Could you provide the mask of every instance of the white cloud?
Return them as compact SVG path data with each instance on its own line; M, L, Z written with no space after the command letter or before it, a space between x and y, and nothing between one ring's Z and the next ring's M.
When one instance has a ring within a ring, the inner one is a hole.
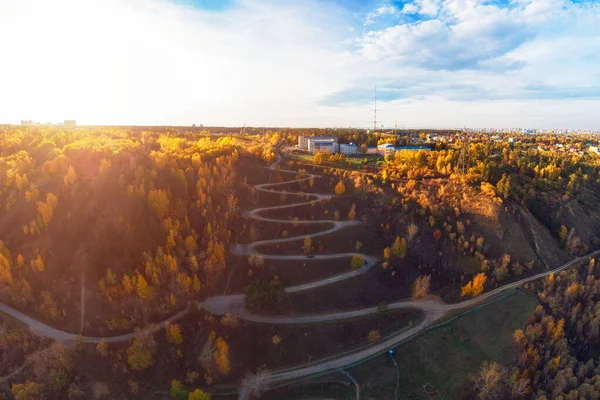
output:
M443 2L438 0L419 0L406 5L417 10L421 16L434 18L402 23L378 30L368 32L357 42L363 55L372 60L394 57L398 58L403 62L435 69L476 68L478 63L502 56L535 36L537 32L547 24L559 22L562 16L563 5L555 1L535 1L518 7L508 8L484 3L479 0L452 0Z
M390 15L395 15L399 13L399 9L395 6L387 4L382 4L374 10L372 12L368 13L365 19L364 26L368 26L372 24L379 18L383 16Z
M332 73L344 59L340 31L343 27L335 16L324 18L321 9L297 6L276 7L264 2L248 2L228 13L208 13L158 0L96 1L68 0L22 0L18 2L0 2L0 37L12 40L0 42L0 52L10 57L11 62L0 64L0 86L4 95L0 100L0 119L16 122L22 118L46 121L74 117L83 123L150 124L194 123L215 124L270 124L274 116L292 116L299 105L309 104L336 85L337 77Z
M418 12L419 8L414 4L410 3L406 3L403 7L401 12L404 14L414 14Z
M381 120L390 127L396 118L406 126L523 125L534 123L549 126L597 126L595 90L600 84L598 73L600 38L597 28L600 14L598 5L573 5L565 0L515 0L510 10L473 0L416 0L401 9L385 4L370 13L379 23L416 13L430 20L395 24L382 29L357 34L362 28L351 23L350 11L320 0L303 1L245 0L225 12L207 12L174 4L168 0L0 0L0 92L0 123L30 119L38 121L56 121L75 117L82 124L165 124L327 126L368 126L371 119L371 90L376 83L389 97L379 103Z

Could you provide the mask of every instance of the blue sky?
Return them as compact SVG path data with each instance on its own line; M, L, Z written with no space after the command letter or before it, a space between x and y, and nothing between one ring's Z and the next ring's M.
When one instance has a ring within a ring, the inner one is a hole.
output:
M176 3L182 5L196 8L196 9L208 11L219 12L225 11L236 5L234 0L177 0Z
M401 1L381 0L54 0L0 0L0 39L0 51L14 61L0 65L0 123L28 120L55 121L73 118L84 124L179 124L279 126L340 126L367 127L371 125L373 88L378 87L378 119L386 126L427 127L561 127L600 129L600 29L600 3L596 1L546 0L415 0Z

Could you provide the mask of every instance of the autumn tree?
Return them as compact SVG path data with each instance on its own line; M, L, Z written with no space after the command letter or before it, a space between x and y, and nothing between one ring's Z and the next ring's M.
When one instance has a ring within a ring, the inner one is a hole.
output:
M344 183L341 181L339 181L336 185L334 189L334 193L338 196L340 196L344 194L346 189Z
M197 248L197 245L195 237L191 235L190 235L186 237L184 244L184 246L187 252L190 254L194 253Z
M151 289L148 284L144 277L139 272L136 278L136 290L137 294L140 299L145 300L149 299L151 295Z
M177 345L181 345L183 342L183 338L181 332L181 330L179 324L167 324L166 327L166 332L167 340L171 343Z
M154 210L157 215L161 220L165 219L168 214L170 206L169 194L166 191L158 189L151 189L148 194L148 205Z
M172 380L171 384L170 393L172 399L175 400L188 400L188 396L189 392L181 382L177 380Z
M369 342L373 342L379 340L381 337L379 331L375 330L371 330L368 334L368 340Z
M384 250L383 256L385 260L389 260L391 255L391 251L390 247L385 247Z
M215 342L216 348L214 355L214 357L218 371L223 375L228 375L230 371L229 346L222 337L218 337Z
M28 381L21 384L16 384L16 383L12 385L12 393L15 399L16 400L42 400L45 398L43 385L32 381Z
M352 256L351 263L351 269L354 270L360 269L364 264L365 262L365 258L358 254L356 254Z
M427 297L429 293L430 283L431 277L429 274L424 276L419 276L413 284L412 293L412 299L421 299Z
M37 209L42 221L44 226L48 226L53 219L54 211L56 208L58 203L58 199L53 193L48 193L46 197L46 202L38 201L36 205L37 205Z
M568 235L568 230L566 226L565 225L561 225L559 232L559 237L563 243L563 246L565 242L566 244L566 240Z
M150 334L142 331L138 331L135 338L130 346L127 350L128 363L132 369L138 371L147 369L155 363L152 356L152 352L155 346L154 340Z
M77 176L75 171L73 167L69 166L66 174L63 179L65 186L69 186L75 184L77 180Z
M468 282L464 287L463 285L461 292L461 296L470 296L475 297L482 293L484 288L484 285L487 279L486 273L479 273L474 277L472 281Z
M304 238L303 250L305 254L309 254L311 252L312 248L312 240L310 236L308 236Z
M406 238L401 238L397 236L392 246L392 254L396 257L403 258L406 256L407 250Z
M4 246L3 242L0 240L0 283L9 284L13 283L13 279L12 268L13 267L12 262L10 258L10 254Z
M192 392L189 393L188 398L187 400L211 400L211 395L205 392L200 389L197 389Z
M96 349L99 354L103 357L106 358L108 355L108 346L106 342L102 339L103 340L100 340L96 346Z
M322 163L323 159L323 154L320 152L318 152L314 154L313 159L313 163L316 164L320 165Z
M352 205L348 214L348 219L350 220L354 220L356 217L356 204L354 203L352 203Z
M259 269L263 267L264 265L264 257L258 254L254 254L248 257L248 262L251 267L259 268Z
M45 268L45 265L42 257L38 254L35 260L32 261L32 263L36 269L40 272L43 272Z
M54 393L59 393L67 388L72 378L74 364L71 356L71 352L60 343L53 343L46 351L37 353L32 356L30 360L35 378L35 381L43 384L45 388Z

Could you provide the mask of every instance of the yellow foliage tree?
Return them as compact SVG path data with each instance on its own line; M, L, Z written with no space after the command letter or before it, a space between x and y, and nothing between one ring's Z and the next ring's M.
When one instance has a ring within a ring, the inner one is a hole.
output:
M390 247L385 247L384 250L384 258L385 260L389 260L391 255L391 251Z
M229 349L228 345L223 338L220 337L215 340L216 350L214 356L217 368L222 375L228 375L230 371Z
M344 194L346 189L344 183L341 181L339 181L335 187L334 189L334 193L338 196L340 196Z
M197 245L196 240L192 235L190 235L186 237L184 245L186 250L191 254L192 253L197 249Z
M397 236L393 245L392 246L392 254L396 257L404 258L406 256L407 248L406 240L405 238L401 238Z
M47 204L43 202L39 201L37 203L37 208L38 212L42 219L43 224L46 226L50 223L53 217L53 209Z
M210 400L211 398L210 394L206 393L199 389L197 389L192 392L190 392L188 396L188 400Z
M354 220L356 217L356 205L357 204L353 203L348 214L348 219L350 220Z
M305 254L306 254L310 253L312 246L312 240L310 236L307 236L306 238L305 236L303 248Z
M149 367L154 364L151 352L145 344L143 340L136 338L128 349L127 351L128 357L128 362L131 368L138 371L147 369Z
M356 270L360 268L364 265L365 259L360 255L356 254L352 256L351 263L351 268L352 270Z
M467 296L471 295L471 296L475 297L482 293L484 288L484 285L487 279L486 273L479 273L466 285L462 287L461 296Z
M77 180L77 176L73 167L69 166L66 174L63 179L65 186L67 186L75 184Z
M151 293L150 287L148 286L147 282L144 277L140 274L138 274L137 277L136 291L139 297L140 298L145 300L149 298Z
M181 345L183 343L183 339L181 334L181 330L179 324L168 324L166 327L166 331L167 339L169 342L177 345Z
M108 347L107 343L103 340L99 340L101 341L97 344L96 349L101 356L103 357L107 357L108 355Z
M127 294L131 294L133 291L133 286L134 286L131 278L126 274L123 276L122 283L123 288Z
M373 330L368 333L368 340L369 342L373 342L378 340L381 338L380 334L377 330Z
M12 261L1 252L0 253L0 282L3 283L10 284L13 282L13 278L11 268L12 270Z
M201 283L197 275L194 275L193 279L192 286L193 291L197 294L200 293L201 289Z
M155 211L157 215L161 220L166 218L168 214L170 206L169 194L165 190L151 189L148 194L148 203L151 208Z
M47 193L46 198L46 203L55 210L58 204L58 200L57 196L52 193Z
M34 266L39 270L37 271L43 272L45 268L44 262L41 256L39 254L34 262Z

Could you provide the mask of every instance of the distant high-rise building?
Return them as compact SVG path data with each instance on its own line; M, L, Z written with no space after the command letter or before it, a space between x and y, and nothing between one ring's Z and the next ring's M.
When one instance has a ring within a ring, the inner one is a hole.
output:
M32 126L34 125L33 121L29 120L22 120L21 123L22 126Z

